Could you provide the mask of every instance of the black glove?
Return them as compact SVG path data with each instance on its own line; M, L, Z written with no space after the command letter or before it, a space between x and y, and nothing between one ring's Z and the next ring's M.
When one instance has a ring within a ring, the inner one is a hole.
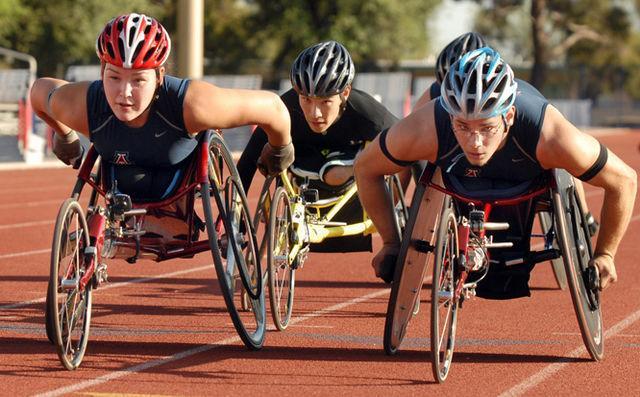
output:
M53 152L56 156L59 159L66 164L69 165L81 156L83 151L78 135L75 131L71 130L69 133L63 136L57 133L54 133L53 148Z
M294 148L292 143L286 144L288 145L274 147L267 143L263 148L260 156L257 162L257 167L263 175L275 176L288 168L293 163L294 157Z

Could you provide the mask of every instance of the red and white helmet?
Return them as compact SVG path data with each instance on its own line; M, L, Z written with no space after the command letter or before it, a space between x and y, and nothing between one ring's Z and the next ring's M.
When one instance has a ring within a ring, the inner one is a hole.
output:
M96 42L96 52L101 61L127 69L152 69L163 65L167 59L171 49L170 37L164 27L155 19L142 14L130 13L132 14L118 16L107 23Z

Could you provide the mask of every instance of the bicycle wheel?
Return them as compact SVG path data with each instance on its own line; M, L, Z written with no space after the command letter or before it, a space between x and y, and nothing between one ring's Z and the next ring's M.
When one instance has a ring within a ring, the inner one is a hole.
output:
M588 227L575 190L572 176L563 170L554 170L557 187L553 189L553 197L554 215L556 219L556 230L561 250L575 313L579 324L584 344L591 357L597 361L602 360L604 352L604 339L602 327L602 319L598 287L599 281L595 268L589 265L593 254Z
M283 187L278 187L275 192L271 207L267 237L267 242L269 295L272 317L277 330L283 331L287 328L291 315L293 306L295 286L295 269L290 258L290 252L293 245L292 236L292 213L289 195Z
M210 140L209 181L202 184L203 207L210 247L221 291L234 326L245 345L252 349L260 349L264 342L266 326L266 311L261 279L261 272L254 230L250 219L247 201L231 156L222 138L213 133ZM243 306L243 295L246 302Z
M51 344L56 344L55 339L53 317L50 312L49 308L53 306L49 304L49 298L51 295L50 288L51 290L51 279L47 286L47 291L45 303L45 328L47 337ZM95 209L96 205L102 197L95 188L91 188L91 192L85 208L88 208L84 219L88 218L92 211ZM80 196L86 182L80 178L77 179L70 197L80 202L83 201ZM96 172L91 174L91 179L94 181L100 181L101 175L101 169L99 158L95 163L96 167Z
M387 354L391 355L396 353L404 338L409 323L415 312L423 282L433 249L437 221L441 214L445 196L434 188L427 188L420 182L416 187L413 197L409 216L403 236L395 271L386 315L383 342L384 349ZM439 169L433 178L439 181Z
M84 250L89 244L89 233L85 216L81 207L75 199L69 198L62 204L57 217L52 245L50 275L46 310L49 315L49 325L52 329L52 334L59 358L65 368L69 370L75 370L80 364L84 356L89 336L92 301L92 279L85 279L84 258Z
M567 286L567 278L566 273L564 269L564 263L561 257L560 258L552 259L551 262L553 272L556 282L558 286L561 290L566 290ZM538 216L541 228L543 234L546 234L552 226L552 221L551 214L547 212L539 212ZM554 239L552 247L555 249L558 249L557 241L558 240Z
M450 370L454 350L458 308L458 301L455 297L456 277L456 263L459 250L458 242L457 223L452 207L447 207L443 212L438 229L433 270L431 305L431 335L430 339L432 355L432 369L435 379L440 383L444 382Z

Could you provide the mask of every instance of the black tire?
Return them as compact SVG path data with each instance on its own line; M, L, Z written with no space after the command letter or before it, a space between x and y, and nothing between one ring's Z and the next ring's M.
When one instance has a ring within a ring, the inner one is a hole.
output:
M87 280L86 285L82 288L80 281L85 274L84 263L84 250L89 244L89 231L84 213L79 203L74 198L69 198L62 204L57 217L52 245L50 275L47 300L48 325L52 334L59 358L65 368L69 370L74 370L80 365L85 353L89 337L92 301L92 280Z
M254 214L253 223L259 248L260 259L261 263L267 263L267 232L269 221L270 210L276 186L276 184L273 177L267 177L263 185ZM268 271L263 273L263 284L267 282Z
M456 325L457 327L458 300L454 297L457 278L456 267L459 250L456 217L452 208L448 207L443 211L438 228L436 243L432 282L431 307L431 335L430 339L432 355L432 371L435 379L440 383L444 382L451 367L455 343Z
M273 321L278 331L284 331L288 326L292 313L295 289L295 276L294 259L290 258L291 249L294 244L291 239L293 231L292 226L292 213L289 195L283 187L278 187L275 192L270 210L267 238L267 250L269 297Z
M248 348L256 350L262 347L266 332L266 313L257 243L248 208L246 197L230 153L220 135L213 133L210 139L209 181L202 184L203 207L210 247L222 295L235 328L243 342Z
M443 201L443 195L434 189L426 190L424 185L418 184L414 192L408 218L404 232L391 288L391 292L387 309L383 341L384 350L389 355L395 354L399 348L404 338L408 324L415 312L427 267L432 249L430 245L434 236L436 221L442 209Z
M586 349L594 360L599 361L603 359L604 351L604 339L598 286L599 282L596 271L589 264L593 254L588 227L577 196L571 175L563 170L554 170L557 187L552 190L553 198L554 215L556 219L556 232L563 259L574 308Z
M550 261L552 266L553 273L558 287L562 290L567 290L567 277L565 272L563 259L560 257ZM538 212L538 218L540 223L541 229L543 234L546 234L552 226L551 214L547 212ZM555 238L552 246L554 249L558 249L557 240Z
M394 174L388 177L387 182L387 187L390 194L391 201L394 209L394 219L399 237L403 235L409 216L409 211L407 207L405 195L398 176Z

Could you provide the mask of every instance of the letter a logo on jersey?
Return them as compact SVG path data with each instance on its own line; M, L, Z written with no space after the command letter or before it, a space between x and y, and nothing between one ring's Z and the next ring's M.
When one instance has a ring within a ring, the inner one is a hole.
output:
M127 165L131 164L128 158L129 157L129 153L128 152L124 152L116 151L113 158L113 163L119 165Z

